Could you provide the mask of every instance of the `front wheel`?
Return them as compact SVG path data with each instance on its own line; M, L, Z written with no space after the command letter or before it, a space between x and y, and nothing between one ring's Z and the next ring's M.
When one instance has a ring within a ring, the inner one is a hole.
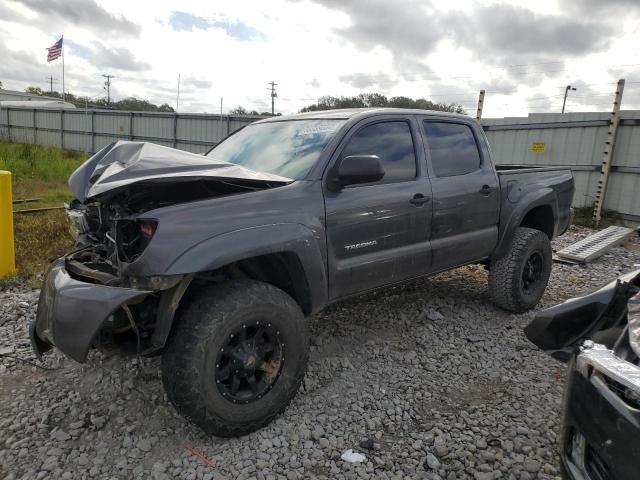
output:
M308 338L303 314L294 300L283 291L271 285L255 281L238 281L209 287L196 293L176 318L174 329L162 357L162 379L169 399L178 411L206 432L223 437L240 436L256 430L267 424L284 409L295 395L303 379L308 361Z
M550 241L546 234L538 230L523 227L519 227L515 232L510 251L501 257L491 261L491 267L489 275L489 293L494 303L501 308L515 312L523 312L534 307L542 297L550 276L552 265L552 251Z

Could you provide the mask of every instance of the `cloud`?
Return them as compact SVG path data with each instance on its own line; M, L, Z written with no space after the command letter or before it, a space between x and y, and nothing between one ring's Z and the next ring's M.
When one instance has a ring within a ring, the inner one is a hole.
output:
M572 1L568 1L560 2L560 6L565 8L570 11L578 12L584 14L589 12L616 9L640 9L640 2L637 0L574 0Z
M37 14L41 23L50 26L52 22L63 22L104 33L134 36L138 36L141 30L140 26L123 17L110 13L92 0L16 0Z
M109 68L121 70L139 72L149 69L150 65L145 62L137 60L130 50L123 48L109 48L98 42L94 42L93 45L91 57L89 60L92 64L105 68Z
M192 31L195 29L205 30L216 29L221 29L225 31L229 37L242 41L250 41L264 39L265 34L239 20L219 19L210 19L192 14L187 12L177 11L173 11L170 16L169 23L175 31Z
M336 27L334 31L363 50L371 50L377 47L388 49L393 55L395 67L405 73L424 73L429 55L438 49L440 42L448 41L455 47L467 49L479 60L498 64L529 63L568 57L575 57L606 50L610 46L614 33L612 26L603 21L583 20L584 16L576 16L541 14L526 8L504 3L488 5L475 4L467 10L442 12L434 9L430 1L408 0L401 5L387 0L313 0L318 4L347 14L351 23L348 27ZM551 77L557 74L558 69L541 72L540 77ZM364 77L353 77L349 83L366 84ZM518 72L506 72L515 78L519 77ZM620 4L632 0L613 0ZM584 2L595 2L599 0L577 0Z
M213 83L210 80L189 77L183 78L183 86L190 86L194 87L198 89L207 89L212 87Z
M356 73L352 74L342 75L337 78L341 81L348 84L358 89L364 89L372 87L378 87L384 90L386 90L392 87L398 83L398 80L396 76L383 73L373 74Z
M503 58L509 61L525 56L527 60L533 58L557 58L561 56L570 56L574 57L607 49L614 31L608 24L582 20L577 18L556 15L540 14L522 7L506 4L495 4L488 6L478 6L466 17L459 17L457 13L450 16L449 28L456 42L479 55L491 55L499 59ZM462 19L456 23L456 18Z
M444 33L440 23L437 18L437 14L428 0L409 0L402 2L402 6L387 0L315 0L315 2L330 9L342 11L348 15L351 21L351 25L346 27L340 27L333 29L336 33L354 44L360 49L368 51L380 46L390 50L393 55L395 64L407 68L424 58L429 53L435 50Z

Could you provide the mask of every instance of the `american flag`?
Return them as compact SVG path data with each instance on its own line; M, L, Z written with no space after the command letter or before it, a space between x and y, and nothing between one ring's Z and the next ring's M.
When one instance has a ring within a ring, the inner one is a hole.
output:
M47 62L50 62L60 57L62 52L63 38L62 36L54 45L48 48Z

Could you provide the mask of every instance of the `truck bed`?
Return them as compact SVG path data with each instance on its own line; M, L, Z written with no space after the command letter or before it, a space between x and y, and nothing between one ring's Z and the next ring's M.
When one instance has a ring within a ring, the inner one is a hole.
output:
M570 170L570 167L566 166L536 166L528 165L506 164L500 165L495 165L496 172L500 175L505 175L534 172L540 172L557 171Z

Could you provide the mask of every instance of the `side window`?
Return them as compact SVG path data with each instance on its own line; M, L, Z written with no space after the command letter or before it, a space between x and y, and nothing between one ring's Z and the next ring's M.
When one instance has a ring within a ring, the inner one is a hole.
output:
M469 126L462 124L425 121L423 124L431 160L435 173L439 177L462 175L476 171L480 168L481 160L473 132Z
M416 163L414 146L409 124L403 121L394 121L373 124L365 127L358 131L349 141L342 153L342 158L352 155L376 155L380 158L386 174L378 183L392 183L413 180L416 176Z

